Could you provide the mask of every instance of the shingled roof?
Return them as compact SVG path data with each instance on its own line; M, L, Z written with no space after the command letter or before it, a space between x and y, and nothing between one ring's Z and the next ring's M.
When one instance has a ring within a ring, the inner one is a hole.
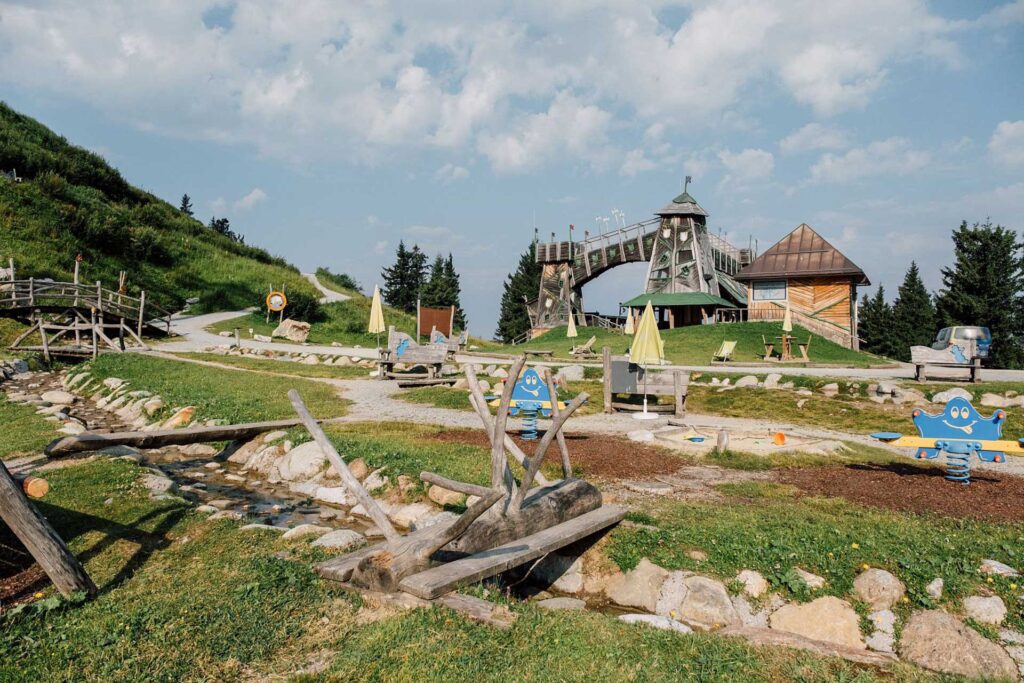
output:
M659 216L682 215L690 215L707 216L706 212L688 192L686 191L676 197L667 205L655 214Z
M857 285L870 285L869 279L862 270L806 224L801 224L793 231L759 256L735 275L734 280L743 281L821 276L850 276Z

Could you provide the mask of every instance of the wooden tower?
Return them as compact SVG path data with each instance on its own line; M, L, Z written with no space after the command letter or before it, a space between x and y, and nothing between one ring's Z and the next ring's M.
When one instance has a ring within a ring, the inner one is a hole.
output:
M697 292L720 296L721 291L706 225L707 214L692 196L685 190L656 214L661 220L648 267L645 290L647 294L663 293L670 294Z

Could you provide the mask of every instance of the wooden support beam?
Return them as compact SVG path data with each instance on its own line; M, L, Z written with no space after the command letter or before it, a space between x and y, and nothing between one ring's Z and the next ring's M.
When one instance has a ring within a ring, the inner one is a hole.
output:
M560 452L563 471L563 478L570 478L572 475L572 469L568 449L564 435L560 429L556 433L556 439ZM545 377L549 393L552 398L551 402L552 406L552 416L556 421L559 415L558 396L553 377L550 370L545 370Z
M603 385L604 411L607 415L613 413L612 400L612 378L611 351L609 347L605 346L602 350L603 368Z
M92 596L96 594L97 588L80 563L49 523L27 499L22 489L0 461L0 517L25 546L33 557L37 561L60 592L66 596L80 591Z
M518 507L523 505L526 493L533 486L533 481L545 456L547 451L555 437L563 427L565 422L589 397L586 392L580 392L567 407L565 411L553 415L552 424L540 441L533 456L530 460L519 490L513 500L513 505Z
M469 496L476 496L483 497L491 493L492 489L482 486L449 479L435 473L424 471L419 474L421 480L445 489L465 494Z

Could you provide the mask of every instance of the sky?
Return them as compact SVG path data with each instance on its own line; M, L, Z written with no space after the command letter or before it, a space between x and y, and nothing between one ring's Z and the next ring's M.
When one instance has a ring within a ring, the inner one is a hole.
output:
M642 2L637 0L424 2L126 1L0 1L0 99L107 159L130 181L175 204L188 192L200 219L225 215L238 233L307 270L322 266L350 274L371 290L400 240L455 257L471 332L484 337L494 332L503 281L538 229L542 237L608 229L623 214L626 224L646 219L678 193L686 174L693 178L689 189L709 214L709 228L742 247L755 242L761 252L801 223L808 223L893 294L911 260L918 261L927 285L935 290L951 257L950 232L964 220L994 222L1024 230L1024 2L919 2L911 0ZM644 266L632 263L604 274L583 290L587 310L610 311L642 291Z

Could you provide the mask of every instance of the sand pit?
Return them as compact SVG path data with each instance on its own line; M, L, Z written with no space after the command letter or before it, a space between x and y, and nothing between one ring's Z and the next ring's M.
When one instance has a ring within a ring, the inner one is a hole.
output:
M804 453L826 455L843 451L847 447L840 441L806 436L797 431L788 431L783 433L783 438L778 438L777 433L767 430L761 431L730 431L728 435L728 450L766 456L785 453ZM698 455L706 454L716 447L718 436L714 430L699 430L687 427L672 427L654 432L656 443L688 453Z

